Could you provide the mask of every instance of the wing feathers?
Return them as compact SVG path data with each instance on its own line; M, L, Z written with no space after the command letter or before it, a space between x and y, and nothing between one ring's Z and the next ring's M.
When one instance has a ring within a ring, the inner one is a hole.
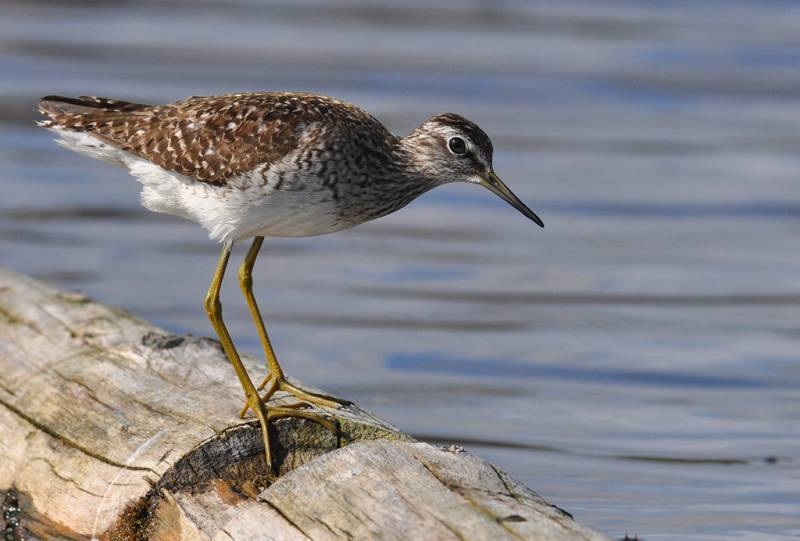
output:
M44 97L39 106L41 112L51 118L41 123L48 128L56 126L77 131L88 131L126 151L149 160L168 170L177 172L203 182L222 185L230 178L256 168L259 164L276 162L297 148L299 132L310 124L321 121L340 126L344 118L355 113L366 114L347 104L325 97L286 93L253 93L205 97L197 97L161 106L154 106L98 97L69 98L54 96Z

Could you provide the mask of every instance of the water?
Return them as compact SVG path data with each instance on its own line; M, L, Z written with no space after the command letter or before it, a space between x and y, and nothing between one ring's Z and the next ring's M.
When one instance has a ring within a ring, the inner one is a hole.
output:
M258 2L5 3L0 9L0 263L124 308L178 333L212 334L201 305L218 250L195 224L147 213L138 206L138 186L122 171L61 149L32 124L36 99L43 94L99 94L153 102L238 90L295 89L335 95L371 110L395 132L407 132L429 115L449 109L474 119L494 138L496 171L548 224L542 231L487 192L466 184L441 187L395 215L341 234L311 239L268 239L256 270L256 291L267 311L276 347L290 375L358 402L411 433L432 441L457 442L496 463L583 522L616 538L635 533L646 539L796 539L800 532L800 194L796 185L800 163L800 5L787 1L599 2L577 1L382 4L293 2L265 6ZM233 279L223 292L227 319L242 349L258 355L258 343Z

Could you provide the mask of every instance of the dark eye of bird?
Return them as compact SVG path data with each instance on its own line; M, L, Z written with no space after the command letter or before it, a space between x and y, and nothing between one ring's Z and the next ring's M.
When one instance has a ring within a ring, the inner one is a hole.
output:
M457 155L462 155L466 153L467 149L466 143L463 138L456 136L449 138L448 147L451 152Z

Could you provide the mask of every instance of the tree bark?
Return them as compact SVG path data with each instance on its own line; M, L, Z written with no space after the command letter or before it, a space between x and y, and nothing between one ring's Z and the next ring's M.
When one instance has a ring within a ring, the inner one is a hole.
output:
M339 438L312 422L293 418L272 423L278 476L266 471L258 422L236 417L242 392L217 341L189 336L174 336L120 310L94 302L81 295L59 291L29 278L0 268L0 490L6 539L90 539L135 540L394 539L547 540L604 539L485 461L456 447L445 449L418 442L357 406L325 411L340 422ZM263 362L245 358L249 370L261 374Z

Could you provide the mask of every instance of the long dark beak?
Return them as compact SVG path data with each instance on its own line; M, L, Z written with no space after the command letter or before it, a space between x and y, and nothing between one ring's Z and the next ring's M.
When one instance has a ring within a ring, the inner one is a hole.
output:
M541 227L545 227L543 221L516 196L493 171L489 170L485 176L481 179L480 184L485 187L512 206L529 219Z

